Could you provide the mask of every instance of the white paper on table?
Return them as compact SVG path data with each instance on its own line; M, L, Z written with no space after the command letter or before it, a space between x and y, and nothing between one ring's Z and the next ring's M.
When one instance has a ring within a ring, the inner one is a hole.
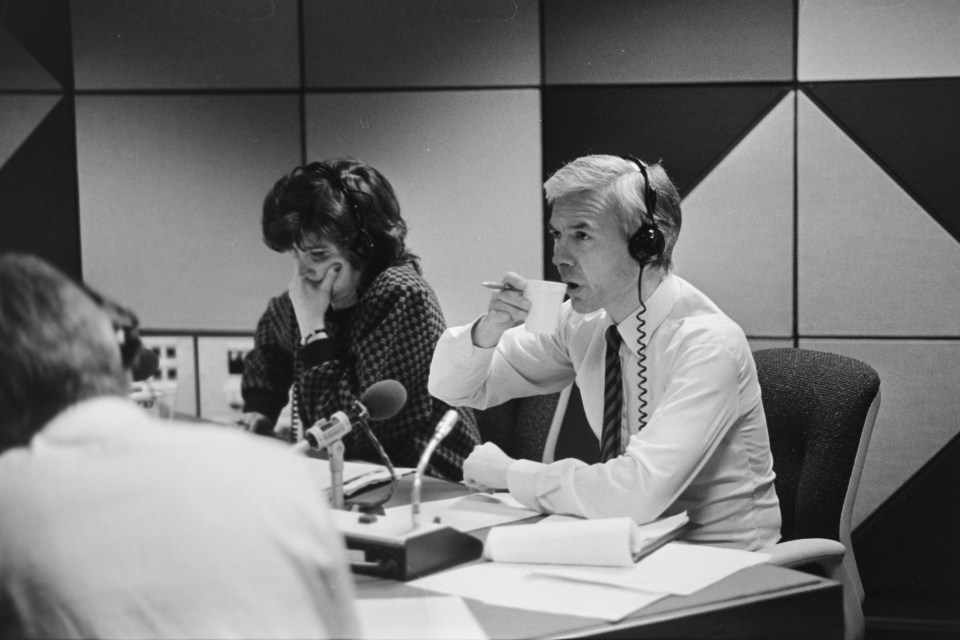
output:
M552 523L541 523L531 526L496 528L489 532L484 548L484 559L499 562L588 565L593 566L633 566L632 534L636 526L634 521L628 517L589 519Z
M445 596L425 597L356 599L356 608L363 636L380 640L406 640L414 638L426 640L486 640L488 636L463 600L459 597Z
M345 461L342 474L344 483L345 495L350 495L364 487L381 482L386 482L390 480L389 470L386 466L365 462ZM305 458L309 467L316 476L318 485L321 490L328 491L332 485L332 480L329 461L317 458ZM401 477L415 471L413 468L395 468L396 476Z
M556 567L537 569L540 574L576 581L585 581L638 590L645 592L651 591L682 595L689 595L745 568L765 562L771 556L767 554L703 545L698 545L679 542L671 542L643 558L631 568L585 567Z
M540 513L521 504L508 493L497 493L493 494L477 493L462 497L436 501L424 502L420 504L420 522L431 523L439 519L439 523L449 526L462 532L467 532L538 516ZM408 505L389 508L385 510L387 517L410 521L412 517L412 507Z
M415 587L481 601L487 604L519 609L605 620L613 622L621 620L633 612L666 596L666 593L648 593L593 583L557 579L537 573L542 566L485 562L458 567L406 583Z
M688 522L686 511L676 515L639 526L629 517L586 519L551 516L535 526L493 529L485 540L484 557L492 561L573 565L632 567L638 558Z

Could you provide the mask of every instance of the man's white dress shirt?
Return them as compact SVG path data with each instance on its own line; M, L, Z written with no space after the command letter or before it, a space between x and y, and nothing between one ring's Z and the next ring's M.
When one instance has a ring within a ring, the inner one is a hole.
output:
M360 635L353 600L353 584L342 539L334 527L313 462L292 453L287 445L223 426L155 420L122 398L100 398L80 403L56 417L24 447L11 449L0 455L0 596L13 601L28 637L81 638L340 638Z
M671 272L648 299L643 316L646 426L639 431L639 394L638 325L635 312L617 326L623 340L620 351L624 389L622 456L593 466L572 458L547 464L519 459L509 467L507 482L510 493L525 505L546 512L593 518L628 515L641 523L686 510L699 527L685 538L690 541L755 550L778 542L781 522L766 424L753 357L743 331L700 291ZM604 388L605 330L613 322L604 310L580 315L566 301L553 334L532 334L520 326L506 331L495 348L476 348L471 339L472 324L446 330L434 354L429 382L430 392L449 404L486 409L513 398L560 391L576 380L589 423L598 440L601 436Z

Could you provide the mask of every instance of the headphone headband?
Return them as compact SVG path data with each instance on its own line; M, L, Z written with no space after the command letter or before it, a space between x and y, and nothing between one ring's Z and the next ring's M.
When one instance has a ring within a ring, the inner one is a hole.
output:
M159 361L150 350L145 348L140 338L139 331L139 320L133 312L105 297L82 282L76 282L80 289L109 317L117 338L123 368L131 372L134 380L138 382L149 378L154 375L159 365Z
M628 248L631 256L643 265L652 262L663 252L665 245L665 238L656 224L655 214L657 205L657 192L651 183L648 170L648 165L638 158L627 154L623 159L633 163L637 166L644 180L644 203L649 221L642 221L639 229L630 237Z
M367 256L375 247L375 241L368 231L360 213L354 194L356 190L350 189L337 171L332 167L324 162L320 162L319 165L327 175L331 184L341 192L354 215L358 231L356 240L353 246L354 251L361 256Z

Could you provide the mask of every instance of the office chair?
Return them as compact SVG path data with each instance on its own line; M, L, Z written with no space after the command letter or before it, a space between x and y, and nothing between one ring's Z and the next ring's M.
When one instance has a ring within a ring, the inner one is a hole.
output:
M513 399L502 404L482 410L476 410L475 414L482 441L491 441L513 458L542 461L550 430L561 396L561 392Z
M880 403L880 378L872 367L855 359L830 353L794 348L773 348L755 351L754 355L770 437L777 491L782 513L781 542L762 551L772 554L769 563L804 570L813 570L841 583L843 587L845 638L858 639L864 636L865 626L862 608L864 594L851 543L851 517L868 445Z

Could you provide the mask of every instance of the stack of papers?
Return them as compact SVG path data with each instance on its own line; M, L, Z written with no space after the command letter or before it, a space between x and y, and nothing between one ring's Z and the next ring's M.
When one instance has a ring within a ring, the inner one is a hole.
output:
M408 505L386 508L384 514L360 522L357 512L332 510L334 522L341 533L370 539L387 540L401 540L425 531L445 527L450 527L464 533L542 515L536 511L525 507L505 493L501 494L474 494L464 497L421 503L418 529L413 526L412 506Z
M670 542L628 567L531 564L492 562L465 565L411 581L407 585L449 595L478 600L487 604L527 610L605 620L615 622L671 594L689 595L747 567L762 563L769 558L767 554L678 542Z
M463 532L469 532L543 515L541 513L525 506L512 497L509 493L502 492L493 494L481 493L471 494L463 497L422 503L420 507L420 522L446 525ZM409 522L412 517L410 504L386 509L387 518Z
M344 486L344 496L349 497L369 487L389 482L391 478L389 470L386 466L364 462L345 461L342 474ZM332 478L330 470L330 464L328 460L317 458L306 458L307 462L316 476L320 489L328 492L332 485ZM394 468L398 477L413 473L416 469L410 468Z
M503 562L598 566L631 566L638 560L684 532L689 522L688 515L684 512L643 525L638 525L629 517L586 519L563 517L550 517L535 526L495 528L487 536L484 552L484 559Z
M692 527L685 513L639 526L629 519L614 518L591 520L552 515L537 523L494 528L488 533L486 555L495 561L470 563L407 582L411 587L458 598L468 598L490 605L610 621L617 621L672 594L690 595L746 567L764 562L770 557L765 554L671 541ZM422 503L420 513L423 528L450 526L465 532L543 515L522 505L505 492ZM407 506L388 509L378 520L377 526L394 533L411 532L411 508ZM477 637L468 612L461 611L451 622L469 630L465 637ZM368 601L364 604L374 611L384 611L379 601ZM428 607L445 601L440 599L417 604Z

